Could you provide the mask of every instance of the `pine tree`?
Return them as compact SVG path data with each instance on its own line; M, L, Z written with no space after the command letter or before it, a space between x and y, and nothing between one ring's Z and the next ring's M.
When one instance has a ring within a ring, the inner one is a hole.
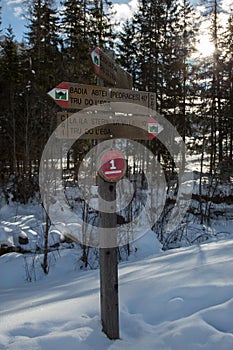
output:
M171 108L169 105L173 105L174 109L181 104L180 99L181 93L183 100L183 115L185 103L186 85L191 83L187 78L190 73L190 58L193 51L195 31L194 11L186 0L181 4L176 1L170 1L166 0L160 1L154 1L144 0L139 2L139 10L130 24L126 24L120 36L120 43L119 48L122 48L125 43L131 40L132 44L129 47L129 55L132 51L136 57L134 65L138 69L139 73L138 86L143 90L153 91L157 93L157 107L161 113L167 112ZM124 62L124 56L128 58L126 45L120 59ZM133 52L133 45L135 47Z
M194 80L193 72L195 71L195 64L193 60L193 55L195 51L195 39L198 29L197 25L195 24L197 19L194 10L188 1L184 0L176 6L176 3L171 7L169 16L167 16L168 22L165 45L163 49L164 61L166 69L164 73L164 81L167 88L167 106L165 109L165 114L170 109L172 116L172 120L182 137L184 142L186 134L190 134L191 128L191 120L192 111L190 107L191 105L192 107L195 90L193 82Z
M139 73L138 71L137 64L137 59L138 51L137 44L135 27L134 22L133 20L126 20L126 21L123 25L121 30L117 35L117 39L118 39L116 44L117 54L117 60L122 67L129 73L132 75L133 79L133 84L136 88L137 84L137 81Z
M153 1L144 0L139 3L139 12L135 14L133 22L135 30L134 33L134 38L131 38L124 28L124 32L120 35L121 44L129 38L137 51L134 67L137 67L137 87L143 90L147 90L156 92L157 98L157 109L160 113L165 115L178 129L185 140L186 133L190 131L191 125L189 122L191 111L190 107L193 97L193 66L192 55L194 51L196 28L194 11L190 5L186 0L182 2L172 1ZM123 63L127 51L127 47L125 47L122 57Z
M137 51L135 61L135 66L138 70L136 76L138 76L137 85L138 89L153 91L157 93L157 110L173 123L182 136L184 141L186 141L186 134L190 135L192 131L191 117L193 112L191 108L196 90L194 73L196 68L195 67L192 56L195 49L195 37L197 29L195 18L195 13L188 1L157 1L141 0L139 3L139 12L134 16L133 23L135 29L131 38L130 35L130 28L126 25L120 35L120 47L131 40ZM169 179L173 180L173 192L174 190L174 179L176 179L176 171L174 161L164 146L156 138L148 145L158 157L165 170L168 188L170 185ZM123 63L126 56L127 58L127 47L126 45L120 58ZM167 215L171 211L168 204L164 209L164 219L167 220ZM171 134L171 141L174 136Z
M20 75L19 70L19 61L18 46L16 42L12 27L10 26L7 30L3 41L1 44L1 63L0 67L1 71L0 77L1 112L1 128L3 133L1 138L2 154L6 162L11 161L9 165L12 173L16 173L16 161L17 155L19 151L16 147L17 139L17 90L19 83L19 79Z
M32 167L37 171L40 157L47 140L54 128L55 113L55 107L51 100L47 96L47 92L57 85L61 80L62 74L61 55L59 51L58 20L54 6L53 1L47 0L32 0L29 5L28 31L26 34L27 44L22 51L22 68L24 71L24 86L22 86L22 93L21 106L24 111L25 127L25 161L27 165L29 174L31 174L32 162L36 162L37 166Z
M229 16L225 32L220 43L220 49L222 53L223 69L222 85L223 95L223 130L223 135L225 147L224 151L224 156L223 163L232 164L233 158L233 150L232 152L233 144L233 45L232 41L233 33L233 16L232 12ZM223 164L220 165L223 166Z
M110 49L113 47L113 43L114 35L111 22L111 17L112 11L111 13L112 2L108 0L93 0L89 2L90 24L90 42L93 47L99 46L101 48L106 48Z
M36 76L37 81L36 82L37 88L47 91L50 88L60 80L61 73L59 73L61 68L61 59L59 51L58 21L56 8L54 8L53 0L32 0L30 9L29 10L29 20L28 31L26 35L29 47L28 54L30 57L31 63L31 67Z
M1 0L0 1L0 34L1 32L2 18L2 13Z
M160 83L159 64L159 54L162 37L161 32L164 22L163 18L164 14L164 1L152 1L144 0L139 2L139 8L138 12L134 15L134 20L136 31L136 37L138 44L138 67L140 71L140 75L138 80L138 84L141 90L146 90L151 91L158 92L158 87Z
M222 29L220 25L220 17L221 9L219 0L210 0L205 3L205 9L202 13L203 17L209 22L209 33L214 49L213 54L208 57L208 61L204 60L203 65L205 72L205 77L203 74L199 74L199 80L202 80L202 96L203 102L206 106L206 110L208 117L206 120L206 130L210 135L207 145L210 157L209 166L210 177L215 177L219 162L221 163L224 157L224 124L223 105L224 101L223 97L224 93L223 84L223 75L224 59L220 47L222 33ZM206 80L205 89L203 85L203 79ZM200 66L200 72L202 69Z
M63 39L62 47L63 63L64 80L83 83L91 83L91 65L89 57L89 31L88 0L67 0L62 3L60 33Z

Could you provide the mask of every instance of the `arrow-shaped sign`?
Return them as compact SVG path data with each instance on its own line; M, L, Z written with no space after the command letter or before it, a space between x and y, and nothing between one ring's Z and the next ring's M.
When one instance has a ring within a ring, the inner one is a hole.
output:
M93 64L95 69L95 73L98 75L99 75L100 67L100 57L99 48L97 48L91 52L91 56Z
M66 82L62 82L56 87L47 93L55 100L55 101L57 104L63 108L69 108L69 84Z
M98 47L97 47L91 52L91 56L95 71L95 74L105 81L107 83L113 86L128 89L132 89L133 85L133 80L132 75L127 72L123 69L117 64L116 63L114 59L113 59Z
M139 116L121 115L116 117L110 117L103 114L99 117L98 115L87 115L84 113L79 112L75 114L58 112L57 117L58 128L57 129L56 136L59 138L76 139L74 138L87 139L98 139L125 138L140 140L151 140L157 136L163 129L163 128L153 117Z
M124 89L102 87L91 85L80 84L78 83L63 82L47 93L54 99L54 100L59 106L65 109L76 109L80 110L89 107L99 105L103 105L107 103L114 102L121 102L132 103L152 109L155 109L156 94L151 92L140 91Z

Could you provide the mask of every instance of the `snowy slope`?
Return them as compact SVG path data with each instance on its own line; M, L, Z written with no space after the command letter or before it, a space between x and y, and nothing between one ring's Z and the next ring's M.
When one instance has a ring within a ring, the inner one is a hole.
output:
M0 256L0 350L9 350L88 350L99 349L120 350L124 349L143 350L197 350L202 349L233 350L233 280L232 276L233 266L233 241L229 240L160 253L138 261L122 263L119 268L120 282L120 325L121 339L117 341L109 341L101 331L99 308L99 271L82 271L75 268L75 252L71 250L63 251L47 277L42 276L35 283L25 283L24 259L22 255L12 254Z

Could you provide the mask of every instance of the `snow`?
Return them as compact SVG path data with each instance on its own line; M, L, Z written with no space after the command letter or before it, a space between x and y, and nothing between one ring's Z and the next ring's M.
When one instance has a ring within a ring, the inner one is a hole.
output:
M11 202L11 205L5 205L0 208L0 244L5 244L9 246L13 245L17 246L18 244L19 246L18 237L27 238L29 239L29 244L27 245L27 249L36 249L37 245L39 245L38 240L42 239L41 238L42 228L42 222L44 222L44 218L45 214L41 207L41 206L33 204L24 205L20 205L16 203Z
M21 254L12 253L0 256L0 350L62 350L67 349L94 350L119 350L123 349L134 350L178 350L182 349L193 350L205 349L218 350L231 350L233 346L233 282L232 278L233 264L233 243L231 239L162 252L151 231L150 232L136 243L138 249L129 260L119 264L120 334L122 339L115 341L110 341L101 330L99 303L99 270L80 270L77 265L77 252L73 249L62 250L56 256L47 276L40 274L39 278L31 283L25 282L25 257Z

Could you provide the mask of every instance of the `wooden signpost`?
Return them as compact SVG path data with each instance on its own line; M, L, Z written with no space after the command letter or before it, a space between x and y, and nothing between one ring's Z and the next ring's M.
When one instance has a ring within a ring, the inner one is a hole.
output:
M96 75L105 81L108 85L113 86L115 86L127 89L132 89L133 87L133 80L132 75L131 75L124 70L118 65L116 63L113 59L98 47L97 47L92 51L91 56L95 71Z
M100 237L101 247L99 252L100 254L100 290L101 312L101 320L104 333L111 339L119 339L119 309L118 286L118 260L116 224L117 226L116 206L114 205L116 198L116 182L120 180L124 175L126 170L126 162L123 155L117 150L112 150L103 153L100 158L98 171L99 177L98 176L99 194L107 203L111 202L112 210L113 212L109 213L103 210L100 214ZM101 228L108 228L109 231L106 235L106 231L101 232Z
M127 138L137 140L152 140L163 129L153 117L142 116L133 116L128 115L121 117L114 117L110 120L108 115L101 115L101 118L95 115L86 115L79 112L79 113L74 114L66 112L57 112L57 125L63 123L56 136L62 139L73 139L77 138L84 139L88 139L103 140L115 138Z
M67 82L62 82L50 91L48 93L54 100L59 106L65 109L76 109L80 110L92 106L99 105L103 105L110 102L121 102L132 103L152 109L155 109L156 94L151 92L137 91L125 89L103 87Z
M156 95L153 93L132 90L132 76L126 72L115 63L116 62L97 47L91 55L96 74L108 84L112 86L111 88L88 85L66 82L62 82L48 93L61 108L66 109L80 110L91 106L102 105L113 102L121 102L132 103L152 109L155 109ZM83 115L79 113L73 114L65 112L57 113L57 123L63 125L56 136L59 138L70 138L74 139L81 138L101 140L115 138L113 137L149 140L153 139L162 129L154 119L147 115L130 116L127 113L123 122L121 117L118 121L116 116L110 120L108 116L103 113L100 120L93 115ZM103 330L110 339L119 339L118 274L117 243L117 238L116 227L117 223L116 208L111 209L111 213L106 210L102 210L100 205L100 285L101 317ZM116 200L116 182L120 180L125 174L126 166L125 160L122 154L116 150L111 150L101 156L98 171L98 181L100 197L104 199L104 203L111 203L112 208ZM106 228L109 228L109 234L106 235Z

